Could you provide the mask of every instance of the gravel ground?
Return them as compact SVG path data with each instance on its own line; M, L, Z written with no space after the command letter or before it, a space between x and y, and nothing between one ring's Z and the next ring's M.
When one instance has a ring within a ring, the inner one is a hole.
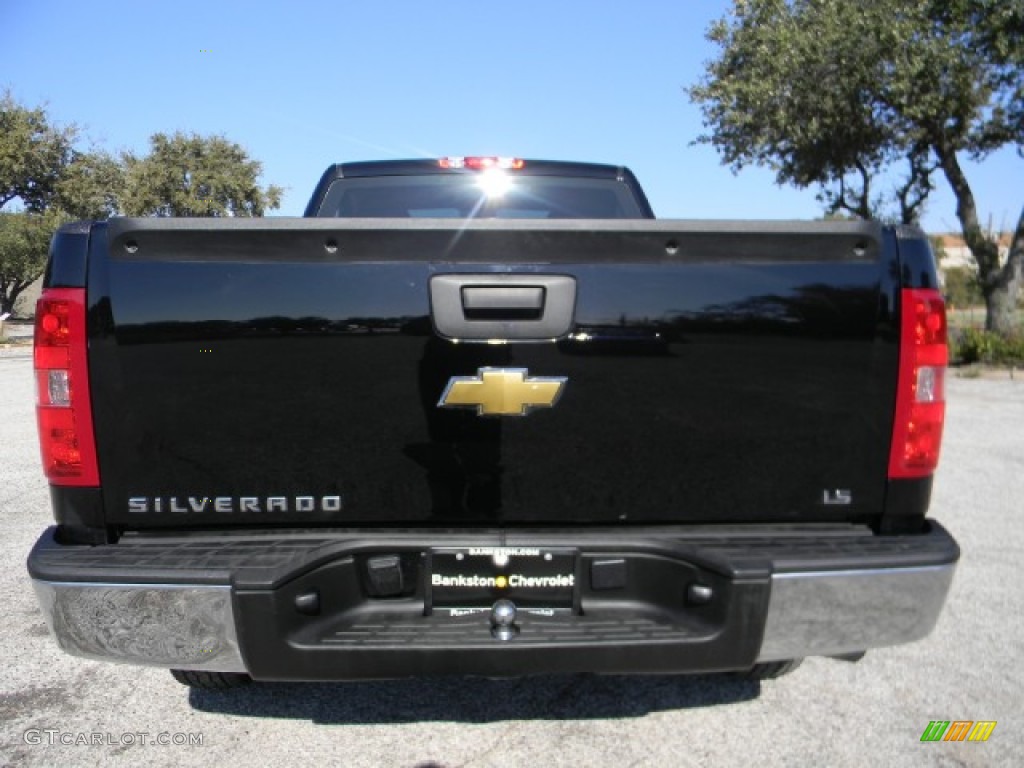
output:
M1024 518L1018 498L1024 462L1024 382L1001 379L950 380L946 441L931 512L956 535L964 551L949 601L935 633L920 643L870 652L859 664L811 658L793 675L761 684L721 676L647 678L556 676L507 681L461 680L312 685L264 684L226 694L190 691L174 682L166 671L91 662L60 654L48 635L24 570L25 555L50 518L47 488L38 467L29 350L0 349L0 588L6 599L5 621L0 624L0 655L7 661L0 685L0 765L101 765L145 763L149 766L326 764L350 766L617 766L762 765L813 766L1024 765L1022 670L1024 663L1020 552L1024 551ZM920 743L923 728L934 719L998 720L987 743ZM160 734L201 734L202 745L142 745ZM60 744L83 733L101 744Z

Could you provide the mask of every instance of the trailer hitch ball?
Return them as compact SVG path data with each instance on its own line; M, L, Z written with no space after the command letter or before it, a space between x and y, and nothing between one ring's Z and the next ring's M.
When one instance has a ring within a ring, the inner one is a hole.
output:
M520 631L515 622L517 611L515 604L511 600L503 599L497 601L492 607L490 615L492 636L499 640L506 641L513 639Z

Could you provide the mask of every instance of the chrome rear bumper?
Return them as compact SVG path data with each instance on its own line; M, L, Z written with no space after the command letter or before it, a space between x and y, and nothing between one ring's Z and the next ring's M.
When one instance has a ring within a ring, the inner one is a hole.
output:
M335 680L432 674L520 675L547 672L671 673L749 669L754 663L846 654L920 640L935 627L950 588L960 550L948 533L935 523L926 535L893 537L839 534L762 537L740 536L670 541L656 535L614 536L595 533L521 534L509 542L521 547L546 538L579 547L580 612L553 618L523 617L522 633L506 645L492 639L486 613L448 619L429 610L420 591L392 601L373 599L361 587L360 553L420 550L447 541L451 533L382 533L373 539L341 534L280 534L232 538L152 538L91 547L61 545L49 530L29 556L29 571L49 628L63 651L87 658L190 670L250 673L255 679ZM617 592L590 582L589 563L610 559L625 562L630 585ZM295 600L317 590L328 610L311 614ZM699 603L691 598L694 579L705 585Z
M772 575L770 601L758 662L777 661L809 656L854 653L873 648L917 641L929 634L938 620L953 578L955 564L928 567L828 572L785 573Z
M246 672L245 666L240 655L229 586L66 583L32 580L48 626L61 649L72 655L94 659L164 667L225 672Z

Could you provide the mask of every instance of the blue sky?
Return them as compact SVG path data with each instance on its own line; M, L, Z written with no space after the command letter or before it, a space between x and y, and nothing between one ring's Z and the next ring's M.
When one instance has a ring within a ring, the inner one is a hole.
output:
M700 111L688 101L683 89L697 80L716 50L704 40L704 30L730 5L724 0L634 2L574 1L470 3L461 0L349 2L293 2L214 0L152 3L111 1L0 0L0 89L9 88L22 104L45 103L56 122L77 122L103 149L146 151L151 133L181 131L222 134L244 146L264 167L264 180L287 188L279 215L300 215L320 173L331 162L422 156L492 154L624 164L636 172L660 218L813 218L822 214L813 191L777 187L769 170L750 169L733 176L710 147L690 144L702 131ZM1024 161L1007 148L979 165L966 162L982 215L1012 228L1024 202ZM953 198L939 178L939 186L923 221L929 231L956 230Z

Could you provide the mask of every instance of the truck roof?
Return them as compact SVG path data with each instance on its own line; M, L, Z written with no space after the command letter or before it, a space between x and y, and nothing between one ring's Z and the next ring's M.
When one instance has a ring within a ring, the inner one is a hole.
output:
M315 189L304 213L306 217L315 216L331 183L338 179L393 176L478 173L480 168L454 167L444 164L444 160L463 160L468 158L450 158L425 158L336 163L326 169ZM628 168L618 165L578 162L526 159L515 158L515 162L523 164L510 172L524 175L587 178L616 180L628 185L644 211L649 217L653 218L649 203L637 179ZM507 161L512 158L500 158Z
M331 178L397 175L413 175L476 172L472 169L453 167L444 167L441 162L450 158L419 158L414 159L356 162L332 165L327 171ZM517 159L523 166L516 172L533 175L550 175L594 178L623 179L628 172L625 167L605 164L545 160Z

